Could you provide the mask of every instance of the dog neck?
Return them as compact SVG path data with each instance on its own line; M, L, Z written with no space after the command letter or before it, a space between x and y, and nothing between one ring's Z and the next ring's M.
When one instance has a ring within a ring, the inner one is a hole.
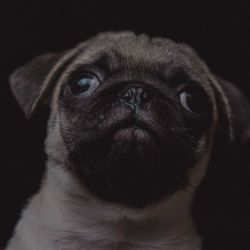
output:
M48 169L41 189L39 195L40 208L42 212L48 219L43 226L47 228L46 230L51 232L50 238L58 245L58 249L94 249L98 250L111 249L154 249L175 250L179 249L184 250L188 249L197 250L201 248L201 240L197 233L190 213L190 209L194 193L194 189L188 187L184 190L178 191L173 195L165 200L144 209L134 209L99 200L88 193L78 179L69 173L64 171L62 166L50 160L48 164Z

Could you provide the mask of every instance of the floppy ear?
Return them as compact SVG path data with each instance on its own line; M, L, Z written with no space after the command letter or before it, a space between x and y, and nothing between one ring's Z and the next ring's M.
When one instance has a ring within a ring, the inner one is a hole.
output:
M216 78L220 88L220 92L216 86L213 91L215 92L218 112L218 122L213 142L213 147L211 159L205 177L197 191L193 208L193 214L200 232L204 239L204 249L249 249L250 245L250 105L243 93L232 84L219 78Z
M233 137L233 145L236 146L242 146L242 144L248 143L250 140L250 104L245 95L237 88L232 84L229 82L217 77L217 79L222 88L223 91L228 101L228 105L230 106L231 114L232 129Z
M48 53L40 56L34 59L22 67L21 67L14 71L10 77L10 82L11 88L16 99L21 108L24 112L27 118L30 118L33 113L42 101L49 102L49 95L58 78L60 74L71 61L77 53L76 49L64 52L54 53Z

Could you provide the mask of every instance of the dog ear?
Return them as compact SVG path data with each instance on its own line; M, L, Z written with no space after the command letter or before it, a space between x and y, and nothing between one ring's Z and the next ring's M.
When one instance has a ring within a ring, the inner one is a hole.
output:
M230 108L229 107L231 114L230 113L231 118L232 134L233 145L236 146L241 146L249 143L250 141L250 104L245 95L237 88L232 84L229 82L217 77L217 79L222 88L223 91L228 101L227 104ZM223 108L222 111L223 113Z
M206 175L196 193L196 197L194 201L193 212L194 217L199 230L204 239L204 248L213 249L245 249L246 246L250 246L250 171L250 105L247 99L241 91L232 84L220 78L216 77L216 81L219 86L213 86L216 99L218 114L218 120L215 133L213 137L213 149ZM213 248L212 245L216 246L217 248Z
M41 102L48 103L50 98L51 90L55 84L60 74L65 68L76 54L76 49L63 52L53 53L49 53L39 56L32 60L22 67L19 68L12 73L10 77L10 83L12 91L19 105L24 112L27 118L30 118L33 113L38 106Z

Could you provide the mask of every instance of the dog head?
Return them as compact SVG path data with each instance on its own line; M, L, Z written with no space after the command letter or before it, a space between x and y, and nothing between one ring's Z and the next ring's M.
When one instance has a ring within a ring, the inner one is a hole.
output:
M53 53L40 56L13 73L10 80L16 100L29 118L42 101L50 104L51 110L46 149L49 159L62 163L63 168L78 178L91 195L105 201L140 208L156 203L191 185L197 187L201 181L212 158L215 142L217 152L249 138L249 122L242 122L249 119L245 111L248 105L241 93L230 84L217 79L193 50L185 44L178 44L168 39L158 38L150 38L145 35L137 36L129 32L103 33L82 43L70 50L60 53Z

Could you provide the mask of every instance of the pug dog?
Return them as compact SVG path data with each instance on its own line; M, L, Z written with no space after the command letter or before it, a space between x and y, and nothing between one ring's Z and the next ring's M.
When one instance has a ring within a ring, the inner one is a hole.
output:
M206 65L190 46L167 39L155 37L151 38L145 34L137 35L127 32L105 32L79 44L74 48L63 52L41 55L17 70L10 77L11 88L18 103L29 119L40 104L45 103L51 106L45 148L48 158L46 171L39 192L32 197L23 211L14 233L7 246L7 250L109 250L113 249L128 250L202 250L205 240L202 235L202 231L197 222L197 216L204 220L211 217L198 210L217 193L221 194L218 187L226 184L227 175L231 172L237 177L237 171L243 173L243 166L232 171L229 166L236 151L242 160L243 145L249 145L250 131L250 107L246 98L236 87L212 74ZM207 186L206 177L215 175L220 171L224 177L214 181L211 186ZM211 202L208 210L215 212ZM227 191L239 189L228 186ZM216 206L225 196L221 195ZM203 188L206 195L201 196ZM214 229L219 225L214 222ZM222 163L226 159L228 163Z

